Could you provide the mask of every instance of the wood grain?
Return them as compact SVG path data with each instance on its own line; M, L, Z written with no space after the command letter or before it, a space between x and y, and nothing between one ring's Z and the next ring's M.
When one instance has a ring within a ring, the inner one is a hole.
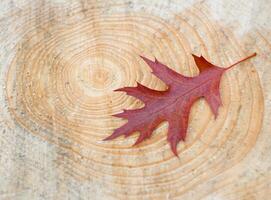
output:
M1 31L0 36L1 49L0 53L1 69L1 129L2 134L0 142L0 199L235 199L271 199L270 171L271 167L270 112L270 32L268 26L254 25L245 33L236 32L238 22L227 22L215 19L214 15L220 15L218 11L213 15L210 5L218 7L218 3L188 1L182 5L179 1L152 1L148 2L126 1L67 1L61 0L41 1L24 0L19 3L11 1L0 3L0 7L8 10L0 20ZM126 86L135 86L137 82L158 90L164 89L165 85L150 73L150 69L138 55L143 55L150 58L156 58L178 72L188 76L196 76L198 72L191 54L203 55L218 66L227 66L256 51L257 57L238 65L224 75L220 89L223 103L216 121L205 100L200 100L194 105L190 116L187 140L178 145L179 159L173 155L166 140L167 123L161 124L150 139L135 147L131 147L136 139L136 135L105 142L101 140L126 121L111 116L126 108L137 108L143 105L140 101L121 93L112 92L115 89ZM234 0L226 4L233 9L240 9L242 4L232 5ZM230 14L235 11L224 11Z

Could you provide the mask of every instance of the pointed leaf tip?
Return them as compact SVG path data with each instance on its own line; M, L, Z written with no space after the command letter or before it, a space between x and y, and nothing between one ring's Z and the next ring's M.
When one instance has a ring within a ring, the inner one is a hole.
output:
M193 54L192 55L194 59L194 61L200 72L201 74L204 70L205 71L214 67L215 67L212 63L208 62L202 55L200 57Z
M179 157L177 150L177 143L174 141L170 141L171 151L172 149L173 154L177 157Z
M194 54L191 55L195 58L199 58L203 56L198 56Z
M140 55L140 57L145 61L147 60L152 61L144 56Z
M120 135L115 134L111 134L111 135L103 139L103 141L107 141L112 140L120 136Z
M111 140L111 137L109 136L105 138L101 141L106 141Z
M119 89L115 89L112 91L117 92L126 92L122 90L125 88L117 88Z
M143 142L144 138L143 134L141 132L140 134L136 141L132 146L136 146L142 142Z

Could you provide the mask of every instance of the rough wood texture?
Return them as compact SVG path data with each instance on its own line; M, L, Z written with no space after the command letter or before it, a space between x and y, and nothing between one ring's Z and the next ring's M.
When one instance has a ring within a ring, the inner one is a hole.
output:
M241 0L219 1L126 1L122 0L114 1L24 0L17 1L5 0L0 2L0 58L1 72L0 103L1 107L0 120L0 199L156 199L252 200L271 199L271 123L271 89L270 0L249 1ZM121 138L114 141L101 141L125 121L109 116L119 112L124 108L134 108L142 106L141 102L124 94L112 92L117 88L136 85L136 81L155 89L164 89L165 85L151 74L150 70L138 55L143 55L150 58L156 57L161 61L180 73L193 77L198 73L190 53L203 55L217 65L226 66L256 51L257 57L241 64L227 73L222 80L221 89L223 105L216 121L204 99L198 102L193 107L190 117L187 141L178 145L179 159L173 155L166 140L167 123L160 124L151 139L136 147L131 147L137 135L125 139Z

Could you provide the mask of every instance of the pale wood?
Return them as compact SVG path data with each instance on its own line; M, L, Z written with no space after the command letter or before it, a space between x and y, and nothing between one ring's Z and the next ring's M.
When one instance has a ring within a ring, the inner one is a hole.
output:
M1 107L0 168L0 199L135 199L230 200L271 199L271 140L270 133L271 105L270 12L270 0L252 1L153 1L112 1L22 0L18 1L6 0L0 2L0 63L1 67L0 92ZM150 73L151 71L138 55L143 55L152 59L156 58L178 72L188 76L196 76L198 71L190 53L203 55L217 65L225 67L256 51L258 56L238 65L225 74L222 80L221 89L223 103L216 121L205 101L201 100L194 105L190 117L187 140L178 145L179 159L174 156L166 140L167 123L161 124L150 139L136 147L131 147L136 138L137 134L125 139L121 137L113 141L101 141L125 121L110 116L125 109L143 106L141 102L122 93L113 92L114 89L125 86L134 86L139 82L149 87L160 90L165 89L165 85Z

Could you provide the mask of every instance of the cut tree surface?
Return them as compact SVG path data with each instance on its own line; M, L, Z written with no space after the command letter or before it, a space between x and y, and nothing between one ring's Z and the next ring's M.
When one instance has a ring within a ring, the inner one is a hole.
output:
M270 122L271 116L270 1L266 0L253 1L177 1L153 0L147 1L125 0L100 1L36 0L0 1L0 99L1 103L0 122L0 199L124 199L156 199L204 200L271 199L271 151ZM136 82L153 89L162 91L167 88L166 84L151 74L151 70L138 55L143 55L147 58L156 58L176 72L191 77L196 76L199 72L191 54L200 55L219 66L227 66L256 51L258 56L240 64L223 75L220 84L222 105L216 120L206 101L200 100L193 105L190 113L186 140L177 146L178 158L171 152L166 138L168 127L166 122L159 125L154 131L151 139L132 147L140 133L136 133L125 139L120 137L108 142L102 140L127 121L111 116L125 109L136 109L145 106L142 102L121 92L113 92L119 88L136 86Z

